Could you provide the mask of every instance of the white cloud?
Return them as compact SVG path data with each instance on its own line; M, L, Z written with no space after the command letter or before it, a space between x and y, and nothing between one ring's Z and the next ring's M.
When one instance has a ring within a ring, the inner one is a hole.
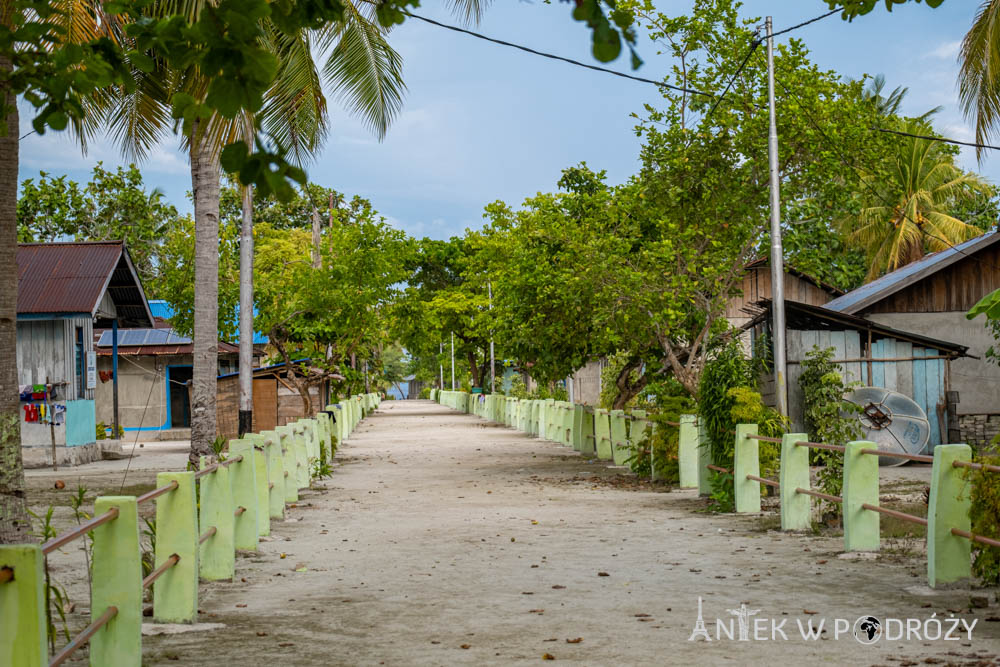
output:
M925 57L930 57L945 60L954 60L958 55L961 45L961 41L960 40L944 42L934 49L928 52Z

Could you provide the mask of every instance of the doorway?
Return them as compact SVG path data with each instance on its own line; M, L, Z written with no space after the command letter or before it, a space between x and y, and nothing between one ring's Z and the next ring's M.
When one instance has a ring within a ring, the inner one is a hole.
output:
M190 387L189 383L193 376L192 366L188 365L180 366L167 366L166 376L168 387L168 410L170 421L170 428L189 428L191 424L190 401L189 391Z

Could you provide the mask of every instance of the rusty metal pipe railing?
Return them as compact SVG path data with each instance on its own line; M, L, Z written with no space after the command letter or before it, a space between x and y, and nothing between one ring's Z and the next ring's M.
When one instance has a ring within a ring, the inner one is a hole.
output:
M243 461L243 456L242 454L232 458L221 462L217 465L223 466L227 466Z
M199 479L204 476L205 476L214 472L220 468L220 463L216 463L196 472L194 476L195 479Z
M141 504L147 502L178 488L179 485L177 480L173 480L166 486L157 488L136 498L136 503Z
M170 556L163 564L148 575L142 582L142 586L144 590L149 588L153 583L169 569L178 563L181 557L175 553Z
M14 579L14 569L5 565L4 567L0 568L0 584L8 583Z
M714 465L710 464L706 466L707 469L726 474L731 474L730 470Z
M239 516L243 514L246 510L246 508L242 506L239 506L234 512L234 516Z
M1000 473L1000 466L970 462L971 461L953 461L953 467L960 468L965 468L977 470L984 470L986 471Z
M833 445L825 443L821 443L806 441L799 441L794 444L800 447L804 447L828 450L830 451L845 452L847 447L839 445Z
M99 516L82 523L76 528L52 539L44 543L41 548L42 553L46 555L66 544L84 535L91 530L118 517L119 513L118 509L113 507L103 514Z
M199 544L202 544L216 534L218 529L214 526L212 526L202 534L199 538Z
M1000 548L1000 540L997 540L978 535L965 531L953 527L950 532L954 535L966 538L979 543L995 547Z
M927 520L917 516L866 503L862 503L862 508L873 511L905 521L925 526L927 526Z
M75 637L61 650L55 655L49 663L49 667L56 667L64 662L79 648L89 642L93 635L117 615L119 609L115 606L109 606L102 615Z
M875 449L862 449L860 453L865 454L898 458L919 462L929 463L933 463L933 456L912 454Z
M779 438L778 438L753 434L747 434L746 437L748 438L771 443L777 443L779 444L783 441Z
M759 477L754 475L749 474L746 476L748 480L752 480L775 488L780 488L780 483L764 478Z
M798 487L795 492L823 499L831 502L842 503L843 499L842 497L802 488Z

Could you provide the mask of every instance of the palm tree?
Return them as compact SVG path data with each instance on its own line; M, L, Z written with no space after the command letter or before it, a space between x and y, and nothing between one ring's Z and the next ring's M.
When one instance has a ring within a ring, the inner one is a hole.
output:
M847 234L848 242L866 251L869 264L868 281L917 260L929 252L937 252L982 234L982 230L959 219L950 214L956 204L988 190L988 185L975 174L965 172L955 166L952 156L943 150L939 142L913 137L906 137L895 141L884 172L863 174L862 206L858 214L840 220L841 227ZM929 134L931 129L925 124L910 120L902 129L915 134Z
M959 96L966 118L974 119L976 142L981 144L990 141L1000 121L1000 0L984 0L980 6L971 28L963 40L959 55ZM983 148L977 148L977 157L981 157Z
M276 144L290 151L299 162L305 162L321 143L326 130L326 105L322 85L324 81L349 108L363 118L381 139L401 108L404 91L400 56L387 42L387 33L375 18L375 4L359 0L345 1L343 19L314 34L287 35L266 22L262 27L265 41L282 65L263 107L255 117L245 116L234 122L215 117L194 127L185 143L190 155L196 227L193 385L192 392L192 461L202 454L210 454L216 431L215 406L217 366L219 179L219 154L223 146L234 140L251 141L255 123ZM151 74L135 73L139 81L136 92L121 99L119 110L111 116L109 125L126 152L141 157L171 131L170 97L179 90L202 100L208 85L196 72L169 71L158 66ZM490 0L449 0L448 5L471 20L477 19ZM195 17L208 0L181 0L159 6L161 10ZM313 47L323 56L322 82L312 55ZM250 197L244 197L244 207L250 206Z
M901 115L900 110L903 102L909 91L908 87L898 86L886 94L886 80L884 74L876 74L862 92L862 99L873 104L879 116L886 118ZM915 118L920 121L928 121L943 109L942 105L931 109Z

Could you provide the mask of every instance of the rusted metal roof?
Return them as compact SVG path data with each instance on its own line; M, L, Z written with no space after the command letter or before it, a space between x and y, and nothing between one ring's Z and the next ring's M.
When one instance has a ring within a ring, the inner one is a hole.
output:
M115 305L121 326L152 326L152 317L141 285L122 241L39 243L19 244L17 253L18 275L17 315L71 314L95 316L105 293L109 294Z

